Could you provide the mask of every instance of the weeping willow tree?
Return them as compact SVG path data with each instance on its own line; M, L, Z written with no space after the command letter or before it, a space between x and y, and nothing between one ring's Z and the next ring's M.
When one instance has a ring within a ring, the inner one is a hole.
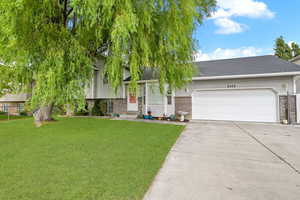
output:
M14 79L14 74L12 69L7 66L4 65L0 63L0 97L8 93L10 93L17 89L13 87L17 86L10 80L12 80Z
M122 84L123 72L125 68L129 69L131 77L130 87L134 90L140 77L142 68L147 67L152 68L159 72L159 80L161 87L165 84L169 84L173 88L179 88L185 85L192 77L192 69L191 58L195 45L192 35L194 31L210 13L215 8L215 0L11 0L7 1L0 1L0 61L12 67L15 75L13 82L32 95L30 103L33 110L40 111L39 120L51 120L51 109L53 105L69 104L83 107L85 103L85 89L88 85L92 76L94 59L104 59L106 72L111 85L116 89Z

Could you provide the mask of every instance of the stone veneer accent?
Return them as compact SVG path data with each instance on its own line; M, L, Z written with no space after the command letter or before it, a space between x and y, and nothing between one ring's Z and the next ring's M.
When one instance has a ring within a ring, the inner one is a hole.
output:
M175 97L175 114L178 115L178 112L181 111L187 112L189 113L186 118L189 119L191 119L192 115L192 97Z
M296 123L297 121L297 113L296 100L296 96L294 95L290 95L289 97L285 95L280 95L279 98L279 104L280 122L281 122L288 119L288 106L289 104L290 122L292 123ZM288 105L288 101L289 99L289 103ZM299 115L298 117L300 117Z
M127 112L127 100L122 98L118 99L111 99L111 100L113 103L113 111L114 113L123 114Z
M127 100L122 98L117 98L119 99L88 99L86 100L88 105L88 109L91 115L92 108L94 107L96 101L99 100L102 102L105 102L107 104L110 100L113 104L113 113L115 113L122 114L127 113Z

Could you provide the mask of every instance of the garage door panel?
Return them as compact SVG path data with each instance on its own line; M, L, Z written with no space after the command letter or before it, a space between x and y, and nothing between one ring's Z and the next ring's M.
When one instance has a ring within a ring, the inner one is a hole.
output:
M192 115L193 119L220 120L245 121L270 122L277 122L276 100L276 96L274 92L270 90L266 90L229 90L207 91L199 91L193 93L193 104Z

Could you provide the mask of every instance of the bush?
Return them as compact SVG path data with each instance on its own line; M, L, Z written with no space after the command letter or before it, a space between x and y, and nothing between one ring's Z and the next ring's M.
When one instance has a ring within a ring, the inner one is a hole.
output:
M104 106L103 106L105 102L98 100L96 100L93 108L92 109L92 115L95 116L104 116L105 114Z
M88 106L86 103L85 108L86 109L80 110L76 109L75 113L73 114L76 116L88 116L89 114L88 110Z
M28 113L25 111L23 111L19 113L21 117L22 116L28 116Z
M0 111L0 115L7 115L7 112Z
M52 115L65 115L66 113L66 112L63 106L54 106L53 109L52 113L54 114Z
M88 116L89 114L89 112L85 110L81 110L76 112L73 114L76 116Z

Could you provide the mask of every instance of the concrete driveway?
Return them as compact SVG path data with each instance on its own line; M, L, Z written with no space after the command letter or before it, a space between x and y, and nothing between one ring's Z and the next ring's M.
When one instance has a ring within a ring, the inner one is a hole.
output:
M226 122L193 122L188 124L185 130L177 142L172 149L164 165L158 174L149 190L145 196L144 200L258 200L300 200L300 128L288 126L265 124Z

